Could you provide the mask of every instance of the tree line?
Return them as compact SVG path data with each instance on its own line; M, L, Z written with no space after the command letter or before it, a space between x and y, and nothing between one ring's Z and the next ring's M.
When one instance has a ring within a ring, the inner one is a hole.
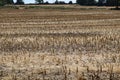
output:
M24 1L22 0L18 0L14 3L14 1L12 0L0 0L0 5L10 4L20 4L18 5L23 4L24 4ZM34 4L49 4L49 2L48 1L44 2L44 0L35 0L36 3ZM67 4L63 1L59 1L57 0L53 3L56 4ZM68 4L73 4L72 0L71 2L70 0Z
M93 6L91 5L104 6L116 6L117 10L118 9L120 4L120 0L98 0L98 2L95 1L97 0L77 0L77 3L81 5L86 5Z
M111 6L115 6L116 4L120 4L120 0L98 0L98 2L95 0L77 0L77 3L81 5L95 5L104 6L102 5Z
M24 4L24 1L22 0L17 0L16 3L13 2L15 1L11 0L0 0L0 4L3 5L8 4Z
M90 6L94 5L101 6L116 6L116 8L119 8L120 2L120 0L98 0L98 2L95 0L76 0L76 3L82 5ZM16 3L13 2L15 1L11 0L0 0L0 5L10 4L24 4L24 1L22 0L17 0ZM36 2L36 4L49 4L49 2L48 1L44 2L44 0L35 0ZM65 4L65 2L63 1L59 1L57 0L53 3L56 4ZM72 1L69 1L68 5L69 4L73 4Z

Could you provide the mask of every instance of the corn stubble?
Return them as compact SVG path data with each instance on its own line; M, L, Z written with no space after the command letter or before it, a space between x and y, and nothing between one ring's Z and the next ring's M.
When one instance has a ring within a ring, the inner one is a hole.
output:
M22 11L11 9L13 10L2 10L2 13L0 13L0 69L0 80L119 80L120 78L120 31L120 16L118 11L102 10L76 10L78 11L72 10L50 10L46 11L41 9L41 11L34 9L34 12L28 9L26 10L20 10Z

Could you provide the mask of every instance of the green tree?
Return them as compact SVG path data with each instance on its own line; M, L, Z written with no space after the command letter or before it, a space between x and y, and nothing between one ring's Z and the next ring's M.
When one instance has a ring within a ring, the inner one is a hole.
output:
M88 0L77 0L76 3L81 5L85 5L87 1Z
M120 4L120 0L107 0L106 3L106 5L111 6L116 6L116 9L118 9Z
M41 4L45 2L42 0L34 0L39 4Z
M96 3L95 0L77 0L76 2L81 5L94 5Z
M2 6L6 4L14 4L13 0L0 0L0 6Z
M116 0L115 5L116 5L116 9L119 9L120 1L120 0Z
M13 0L4 0L5 2L5 4L14 4Z
M16 4L24 4L23 0L17 0Z
M111 6L115 6L115 0L107 0L106 3L106 5Z
M87 5L93 5L97 2L95 0L87 0Z
M98 0L98 4L97 2L98 6L102 6L105 5L105 0Z
M73 4L73 2L71 1L69 1L69 4Z
M3 6L4 5L4 1L2 0L0 0L0 6Z

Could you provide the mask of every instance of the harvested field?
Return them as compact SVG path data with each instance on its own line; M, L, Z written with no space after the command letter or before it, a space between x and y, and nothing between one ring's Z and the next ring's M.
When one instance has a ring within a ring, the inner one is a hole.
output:
M11 9L6 8L0 10L0 80L120 80L120 15L120 11L111 10L107 9L81 9L77 8L71 9L44 9L40 8L35 9L29 8L31 9Z

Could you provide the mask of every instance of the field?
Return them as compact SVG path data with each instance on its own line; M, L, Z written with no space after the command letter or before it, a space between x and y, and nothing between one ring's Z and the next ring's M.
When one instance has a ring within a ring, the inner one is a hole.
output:
M18 9L12 8L8 8L0 9L0 80L120 80L120 11L112 10L108 8L93 8L95 7L89 8L78 8L80 7L74 8L64 8L66 9L61 8L57 9L57 8L52 9L40 8L34 8L34 7L27 9L23 7Z

